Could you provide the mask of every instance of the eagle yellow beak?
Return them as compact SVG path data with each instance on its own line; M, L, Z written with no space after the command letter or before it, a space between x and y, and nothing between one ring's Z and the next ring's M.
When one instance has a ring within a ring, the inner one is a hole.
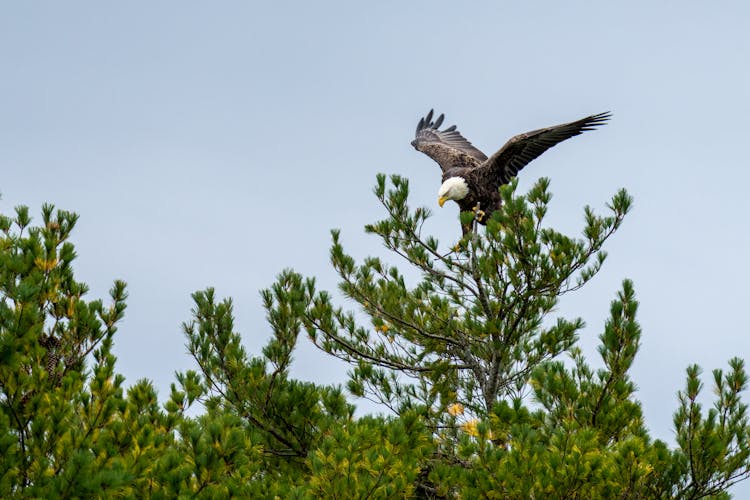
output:
M445 197L441 197L438 199L438 203L440 207L443 207L444 203L449 199Z

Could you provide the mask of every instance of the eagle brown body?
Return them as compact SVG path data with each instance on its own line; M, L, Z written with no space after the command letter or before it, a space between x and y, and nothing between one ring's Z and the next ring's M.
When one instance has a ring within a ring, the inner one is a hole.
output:
M472 211L478 209L476 220L485 225L491 214L500 207L501 201L499 187L509 182L521 169L548 149L567 139L604 124L612 115L608 112L590 116L576 121L520 134L508 140L504 146L489 158L461 135L455 125L439 131L445 116L441 114L434 122L432 109L417 125L416 137L412 144L418 151L423 152L439 164L443 172L441 194L449 179L460 178L465 182L468 192L460 198L440 195L440 204L450 198L458 203L461 211ZM461 226L464 233L472 229Z

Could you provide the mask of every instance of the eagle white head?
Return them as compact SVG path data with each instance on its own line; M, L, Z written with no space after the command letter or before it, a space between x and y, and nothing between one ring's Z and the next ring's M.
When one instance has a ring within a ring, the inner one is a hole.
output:
M440 187L438 194L438 202L441 208L447 200L452 200L457 201L466 197L470 191L465 180L461 177L449 177Z

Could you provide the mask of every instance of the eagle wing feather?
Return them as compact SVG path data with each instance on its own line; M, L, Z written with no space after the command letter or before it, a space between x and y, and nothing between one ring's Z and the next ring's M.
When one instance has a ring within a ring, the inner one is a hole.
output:
M576 121L520 134L512 138L499 150L475 169L474 173L485 178L490 178L495 185L507 184L521 169L552 147L565 140L604 124L611 116L610 112L605 112L587 117Z
M476 167L487 160L487 156L471 144L468 140L463 137L454 125L443 130L438 130L444 120L443 113L432 122L434 111L430 110L428 114L420 120L417 126L414 144L415 148L429 156L439 164L444 173L453 168Z

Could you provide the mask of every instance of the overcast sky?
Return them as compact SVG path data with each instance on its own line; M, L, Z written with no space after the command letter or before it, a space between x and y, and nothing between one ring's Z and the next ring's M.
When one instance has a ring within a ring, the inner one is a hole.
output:
M180 324L190 318L191 292L211 286L235 300L237 327L251 353L259 353L269 335L258 293L286 266L317 277L322 288L335 289L335 276L328 264L329 229L341 228L345 247L357 257L383 253L378 239L363 234L362 227L384 215L371 191L377 172L397 173L411 178L412 203L434 209L429 229L448 243L459 236L456 204L436 207L440 168L410 147L417 119L433 106L477 146L491 154L513 135L611 109L611 124L554 148L522 170L519 189L527 190L539 176L551 177L553 197L548 223L571 233L581 230L586 203L601 210L618 188L626 187L635 198L634 210L608 246L610 256L603 270L588 287L561 303L559 315L580 316L588 323L580 341L592 364L600 365L595 346L610 304L623 278L633 278L641 306L642 348L633 370L648 425L656 437L673 441L672 419L687 364L699 363L707 375L733 356L750 357L746 322L749 293L747 198L747 116L750 109L750 11L746 2L487 2L470 5L466 2L64 2L3 2L0 11L0 212L8 214L16 204L28 204L38 219L44 201L81 214L74 238L78 254L76 277L92 286L91 298L104 297L115 278L129 283L128 311L115 341L119 368L130 384L143 377L153 380L165 398L175 370L192 368ZM321 383L345 383L346 367L317 351L301 337L293 375Z

